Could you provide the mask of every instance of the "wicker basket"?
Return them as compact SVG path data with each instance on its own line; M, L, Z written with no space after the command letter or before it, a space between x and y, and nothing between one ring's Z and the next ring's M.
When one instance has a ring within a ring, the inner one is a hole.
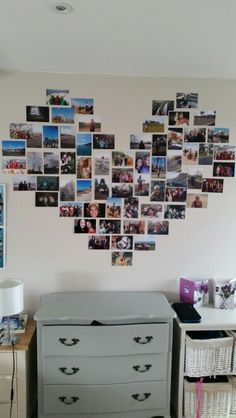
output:
M227 334L231 336L233 336L234 340L233 348L232 365L232 372L236 374L236 331L227 331Z
M232 394L231 401L230 414L236 415L236 376L229 376L229 380L232 386Z
M231 372L231 367L232 357L234 338L233 336L227 336L220 338L198 339L193 339L186 333L185 363L185 372L188 376L193 377L210 376L212 375L227 374Z
M229 417L230 410L231 398L232 385L227 381L224 383L202 383L201 404L200 410L200 414L201 418L217 418ZM184 385L184 418L196 418L197 408L198 399L197 398L196 383L188 382L185 378Z

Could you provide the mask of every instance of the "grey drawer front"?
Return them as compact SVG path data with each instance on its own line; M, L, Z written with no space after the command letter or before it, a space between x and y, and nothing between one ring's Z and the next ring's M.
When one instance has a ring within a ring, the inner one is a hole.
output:
M169 328L169 324L144 324L140 325L104 326L78 326L74 325L60 326L43 326L42 351L44 355L66 355L71 356L75 355L87 356L122 355L150 353L164 353L168 351Z
M166 354L154 354L130 356L104 357L70 357L66 356L62 357L44 357L43 361L44 365L44 384L103 384L137 382L157 380L167 380L167 363L168 355Z
M43 390L44 402L44 414L56 413L60 414L87 413L109 413L135 411L153 409L161 409L166 407L166 382L163 381L159 382L150 382L130 384L112 385L45 385Z
M139 411L116 413L106 413L106 415L102 414L82 414L68 414L63 413L59 415L57 414L53 414L47 415L47 418L100 418L161 418L169 412L165 410L154 410L143 411ZM3 417L0 414L1 418L10 418L8 416L4 417Z

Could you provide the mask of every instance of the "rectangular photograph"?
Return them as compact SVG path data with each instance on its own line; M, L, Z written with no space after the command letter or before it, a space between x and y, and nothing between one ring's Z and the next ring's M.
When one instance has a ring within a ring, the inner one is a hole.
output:
M88 237L88 249L91 250L106 250L110 249L110 236L108 235L92 235Z
M131 252L115 252L115 251L111 253L111 260L112 266L132 266L133 264L133 253Z
M155 181L151 181L151 188L150 201L164 201L165 195L165 181L153 180Z
M174 110L174 100L153 100L152 103L152 115L154 115L167 116L169 112Z
M2 161L2 168L3 174L21 174L25 175L26 173L26 159L8 158L3 158Z
M184 111L171 111L169 113L168 120L169 118L168 124L169 122L169 126L188 126L190 122L190 112Z
M185 143L183 147L183 164L186 165L196 165L198 164L199 150L199 144L191 143Z
M187 142L196 142L201 143L206 142L206 128L193 128L185 127L184 130L184 141Z
M133 195L133 183L132 185L127 183L122 183L118 184L112 184L112 197L115 198L125 198L132 197Z
M167 135L153 135L152 140L152 156L166 156L167 152Z
M77 133L76 138L76 150L77 156L91 156L92 152L92 135L88 133L85 134Z
M32 127L32 133L27 139L27 147L30 148L42 148L42 125L38 124L33 124Z
M165 206L164 211L164 219L185 219L186 206L184 205L179 205L169 204Z
M79 118L79 125L78 125L80 133L81 132L101 132L101 118L96 116L90 117L92 116L86 115L80 115Z
M181 150L183 145L183 128L176 128L172 127L174 128L169 128L167 136L168 140L168 150Z
M112 165L117 167L118 166L132 167L134 162L134 156L132 152L128 153L127 153L120 151L112 151Z
M147 226L147 233L150 235L168 235L169 233L169 221L157 221L151 220L153 221L148 221Z
M75 152L71 152L63 151L64 152L60 152L60 173L63 174L75 174L76 172L76 156Z
M75 148L75 130L74 126L67 125L64 125L60 126L60 144L61 148Z
M58 126L50 125L43 125L43 147L46 148L58 148L59 144L59 130Z
M36 189L36 182L37 177L35 176L24 176L20 175L22 176L14 176L13 179L13 190L16 191L35 191Z
M85 202L87 201L91 201L92 199L92 180L77 180L76 185L77 198L76 200Z
M211 143L228 143L229 141L229 129L227 128L219 128L213 127L215 128L208 128L208 142Z
M80 219L75 219L74 222L74 233L83 234L95 234L96 232L96 219L86 219L82 218Z
M134 191L134 195L137 196L149 196L150 180L150 176L147 174L137 174L136 176L135 174Z
M0 184L0 226L5 226L6 222L6 188L5 184Z
M150 117L145 119L145 120L143 123L143 132L146 133L164 133L165 130L166 116L156 116L154 115Z
M235 159L235 146L226 145L222 144L217 144L219 145L214 145L214 160L227 161L231 160L232 161L236 160Z
M198 93L183 93L180 92L176 93L176 108L185 109L194 108L198 108Z
M58 193L56 192L36 192L35 195L35 206L38 207L57 207L58 205Z
M167 172L181 172L182 164L182 152L178 151L169 151L167 157L167 161L166 168Z
M194 115L194 124L195 126L199 125L208 126L214 126L216 121L216 112L215 110L207 111L202 110L197 112Z
M214 162L213 165L213 176L220 177L234 177L235 173L235 163L231 162Z
M146 151L136 151L135 154L135 173L144 174L149 174L150 172L150 152Z
M47 105L56 106L69 106L70 102L69 95L69 90L57 89L46 89L46 103Z
M109 178L106 178L105 176L103 177L96 177L94 183L94 196L95 200L105 200L109 197L110 193L111 185Z
M187 188L182 188L178 187L176 188L166 188L165 201L170 202L184 202L186 201L187 193Z
M0 228L0 268L5 268L5 228L1 227Z
M188 177L187 189L197 189L201 190L202 188L202 182L203 176L202 171L198 168L193 167L189 167L187 171Z
M154 238L153 237L143 236L135 236L134 239L134 250L139 251L155 251L156 247L156 243Z
M224 179L217 179L217 180L214 178L203 178L202 187L202 192L211 193L223 193L224 181Z
M188 180L187 173L175 173L169 172L171 173L167 173L166 180L166 187L187 187L187 182Z
M10 126L9 131L10 129L10 138L13 139L19 139L24 140L22 139L28 140L32 135L32 128L33 130L32 124L20 123L11 123Z
M67 178L60 178L60 201L75 201L75 183L73 179Z
M199 155L198 164L201 165L212 165L213 161L213 144L205 143L207 144L199 144Z
M75 121L75 117L73 108L69 107L54 107L51 109L52 119L52 123L65 124L74 124Z
M133 168L112 168L112 183L133 183L134 179L133 178Z
M29 151L31 152L27 152L27 173L30 174L43 174L43 159L42 152L36 151L38 152Z
M121 222L120 220L100 219L99 222L98 233L101 234L120 234L121 232Z
M150 150L152 145L152 135L150 134L131 134L130 137L130 149L139 150L146 150L144 149Z
M131 235L112 235L111 238L111 249L114 250L132 250L133 248L133 236Z
M118 198L108 197L106 203L106 217L109 218L121 218L122 199L120 198Z
M138 218L139 203L139 199L134 197L130 197L132 198L125 198L124 200L124 204L123 217L126 218Z
M106 153L102 152L101 153L97 153L93 155L94 167L94 174L97 175L109 175L110 171L110 155L105 152Z
M24 140L2 140L2 156L5 157L13 157L15 158L24 157L26 152L26 141Z
M82 158L81 156L77 158L76 165L76 170L77 178L80 179L91 179L92 177L92 158L83 156Z
M123 233L126 234L145 234L145 221L143 220L124 220L123 229Z
M74 202L64 202L60 203L59 208L59 216L62 217L81 217L83 216L82 209L82 202L78 202L72 201Z
M71 101L71 105L74 110L75 114L86 114L90 115L94 113L94 99L84 98L72 98Z
M59 154L55 152L44 152L44 174L59 174Z
M40 191L59 191L59 176L37 176L37 190Z
M111 134L94 134L93 137L93 149L114 149L115 147L115 135Z
M188 193L187 198L186 204L187 208L207 208L208 199L208 195L206 194L200 194Z
M166 175L166 157L154 157L156 156L152 157L152 164L151 175L152 179L165 179Z
M105 218L106 214L106 207L105 203L102 203L90 202L88 203L84 203L84 217L93 218Z
M49 122L49 107L47 106L26 106L26 121L29 122Z
M141 204L141 217L148 218L162 218L162 216L163 208L161 204L156 204L145 203Z

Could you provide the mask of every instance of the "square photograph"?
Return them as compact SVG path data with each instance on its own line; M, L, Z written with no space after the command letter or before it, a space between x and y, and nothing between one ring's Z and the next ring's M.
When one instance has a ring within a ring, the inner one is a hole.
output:
M234 177L235 171L235 163L229 162L214 162L213 165L213 176L220 177Z
M182 220L185 219L186 206L184 205L180 205L168 204L170 205L166 205L164 209L164 219L178 219Z
M188 193L186 202L187 208L207 208L208 196L207 194L200 194Z
M157 221L151 220L153 221L148 221L147 226L147 230L149 235L168 235L169 233L169 221L165 221L159 222L161 221Z
M164 201L165 195L165 181L158 181L154 180L156 181L151 181L151 188L150 201Z
M134 197L129 197L131 198L125 198L124 201L124 206L123 217L126 218L138 218L139 203L139 199Z
M37 177L35 176L24 176L20 175L22 176L14 176L13 179L13 190L16 191L35 191L36 189L36 181Z
M75 174L76 172L76 157L75 152L71 152L63 151L65 152L60 152L60 170L61 174Z
M181 150L183 145L183 128L169 128L167 136L168 140L168 150Z
M119 198L108 197L106 203L106 217L109 218L121 218L121 214L122 200L123 199Z
M222 144L217 144L219 145L214 145L214 160L227 161L232 160L230 161L235 160L235 146L226 145Z
M98 230L99 234L120 234L121 232L121 221L119 220L114 220L106 219L102 220L103 219L99 220L99 225Z
M213 163L213 144L209 144L207 143L205 144L199 144L199 155L198 164L201 165L212 165Z
M95 234L96 232L96 219L86 219L83 218L79 219L74 219L74 233L83 234Z
M64 125L60 126L60 144L61 148L75 148L75 130L74 126L67 125Z
M133 253L131 252L115 252L115 251L111 253L111 258L112 266L132 266L133 264Z
M224 179L217 179L217 180L214 178L203 178L202 187L202 192L213 193L223 193Z
M77 133L76 138L76 151L78 156L91 156L92 152L92 135L88 133L85 134Z
M150 178L148 174L137 174L139 175L135 175L134 190L134 195L137 196L149 196L150 180Z
M186 109L193 108L198 108L198 93L178 93L180 92L176 93L176 108L181 108L179 109L186 108Z
M196 165L198 164L199 150L199 144L191 143L185 143L183 147L183 164L186 165ZM200 145L202 145L201 143Z
M167 135L153 135L152 138L152 156L166 156L167 150Z
M132 197L133 195L133 183L132 185L127 183L121 183L117 184L112 184L112 197L115 198L125 198Z
M44 174L59 174L59 154L55 152L44 152Z
M154 238L153 237L143 236L135 236L134 239L134 250L139 251L155 251L156 247L156 243Z
M40 191L59 191L59 176L37 176L37 190Z
M26 106L26 121L29 122L49 122L49 107L47 106Z
M74 110L75 114L86 114L90 115L94 113L94 99L84 98L72 98L71 101L71 105Z
M193 128L185 127L184 130L184 141L187 142L196 142L201 143L206 142L206 128Z
M59 208L59 216L62 217L81 217L83 216L82 209L82 203L80 202L76 202L72 201L74 202L64 202L60 203Z
M92 158L90 157L78 157L77 160L76 164L77 168L76 167L77 178L80 179L91 179L92 177Z
M47 105L56 106L69 106L70 102L69 97L69 90L55 89L46 89L46 103Z
M154 179L165 179L166 175L166 157L152 157L152 162L151 177Z
M174 110L174 100L153 100L152 103L152 115L154 115L167 116L169 112Z
M36 192L35 195L35 206L38 207L57 207L58 205L58 193L56 192Z
M97 177L95 178L94 187L94 196L95 200L105 200L109 197L110 193L111 184L109 178L105 177Z
M169 117L169 126L188 126L190 121L190 112L183 111L178 112L174 111L170 111L169 114L168 119Z
M152 138L151 134L131 134L130 137L130 149L139 150L146 150L144 149L150 150L152 145Z
M125 153L121 151L112 151L112 165L114 166L118 166L133 167L134 159L133 153L132 152L128 153Z
M215 110L211 111L207 111L201 110L202 111L197 111L194 115L194 125L213 126L215 125L216 119L216 112Z
M58 126L48 125L43 125L43 147L46 148L58 148L59 144L59 130Z
M110 171L110 155L105 152L106 153L103 152L99 153L94 154L93 158L94 164L94 174L97 175L109 175Z
M110 249L110 236L108 235L92 235L88 237L88 249L93 250L106 250Z
M159 204L157 204L143 203L145 204L141 204L141 217L148 218L162 218L163 207Z
M135 152L135 173L144 174L149 174L150 172L150 152L144 151L137 151L139 152Z
M114 250L132 250L133 248L133 236L131 235L112 235L111 238L111 249Z
M181 172L182 164L182 152L178 151L169 151L167 155L167 164L166 166L167 172Z
M60 201L75 201L75 183L73 179L65 178L60 178Z
M26 159L8 158L3 158L2 161L2 168L3 174L26 174Z
M197 189L201 190L202 188L202 180L203 176L202 171L198 168L193 167L189 167L187 171L188 175L188 179L187 188L190 189Z
M24 140L2 140L2 156L5 157L16 157L14 158L24 157L26 152L26 141Z
M94 134L93 137L93 149L114 149L115 147L115 135L107 134Z
M82 132L101 132L101 118L96 116L90 117L92 116L86 115L80 115L79 118L79 131Z
M27 173L30 174L43 174L43 159L42 152L37 152L29 151L31 152L27 152Z
M112 183L133 183L133 168L112 168Z
M143 132L146 133L164 133L166 120L166 116L156 116L154 115L150 117L145 119L145 120L143 123Z
M208 142L211 143L228 143L229 141L229 129L227 128L219 128L213 127L215 128L208 128Z
M105 218L106 212L106 207L105 203L101 203L91 202L89 203L84 203L84 216L90 218Z
M145 234L145 221L143 220L124 220L123 227L123 233L126 234Z
M29 139L32 135L32 131L33 127L32 124L20 123L11 123L10 126L9 130L10 132L10 138L13 139L25 139L25 140Z
M74 124L75 120L74 112L73 108L69 107L54 107L51 109L52 119L52 123L65 124Z
M91 201L92 199L92 180L77 180L76 185L76 200L80 202L80 201L84 202Z

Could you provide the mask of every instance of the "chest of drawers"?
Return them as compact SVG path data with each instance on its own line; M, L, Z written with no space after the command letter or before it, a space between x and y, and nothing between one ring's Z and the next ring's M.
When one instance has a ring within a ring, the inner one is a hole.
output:
M55 293L42 296L40 309L35 315L38 325L38 418L152 418L161 417L170 418L170 383L173 312L163 294L145 292L98 292L96 293Z

